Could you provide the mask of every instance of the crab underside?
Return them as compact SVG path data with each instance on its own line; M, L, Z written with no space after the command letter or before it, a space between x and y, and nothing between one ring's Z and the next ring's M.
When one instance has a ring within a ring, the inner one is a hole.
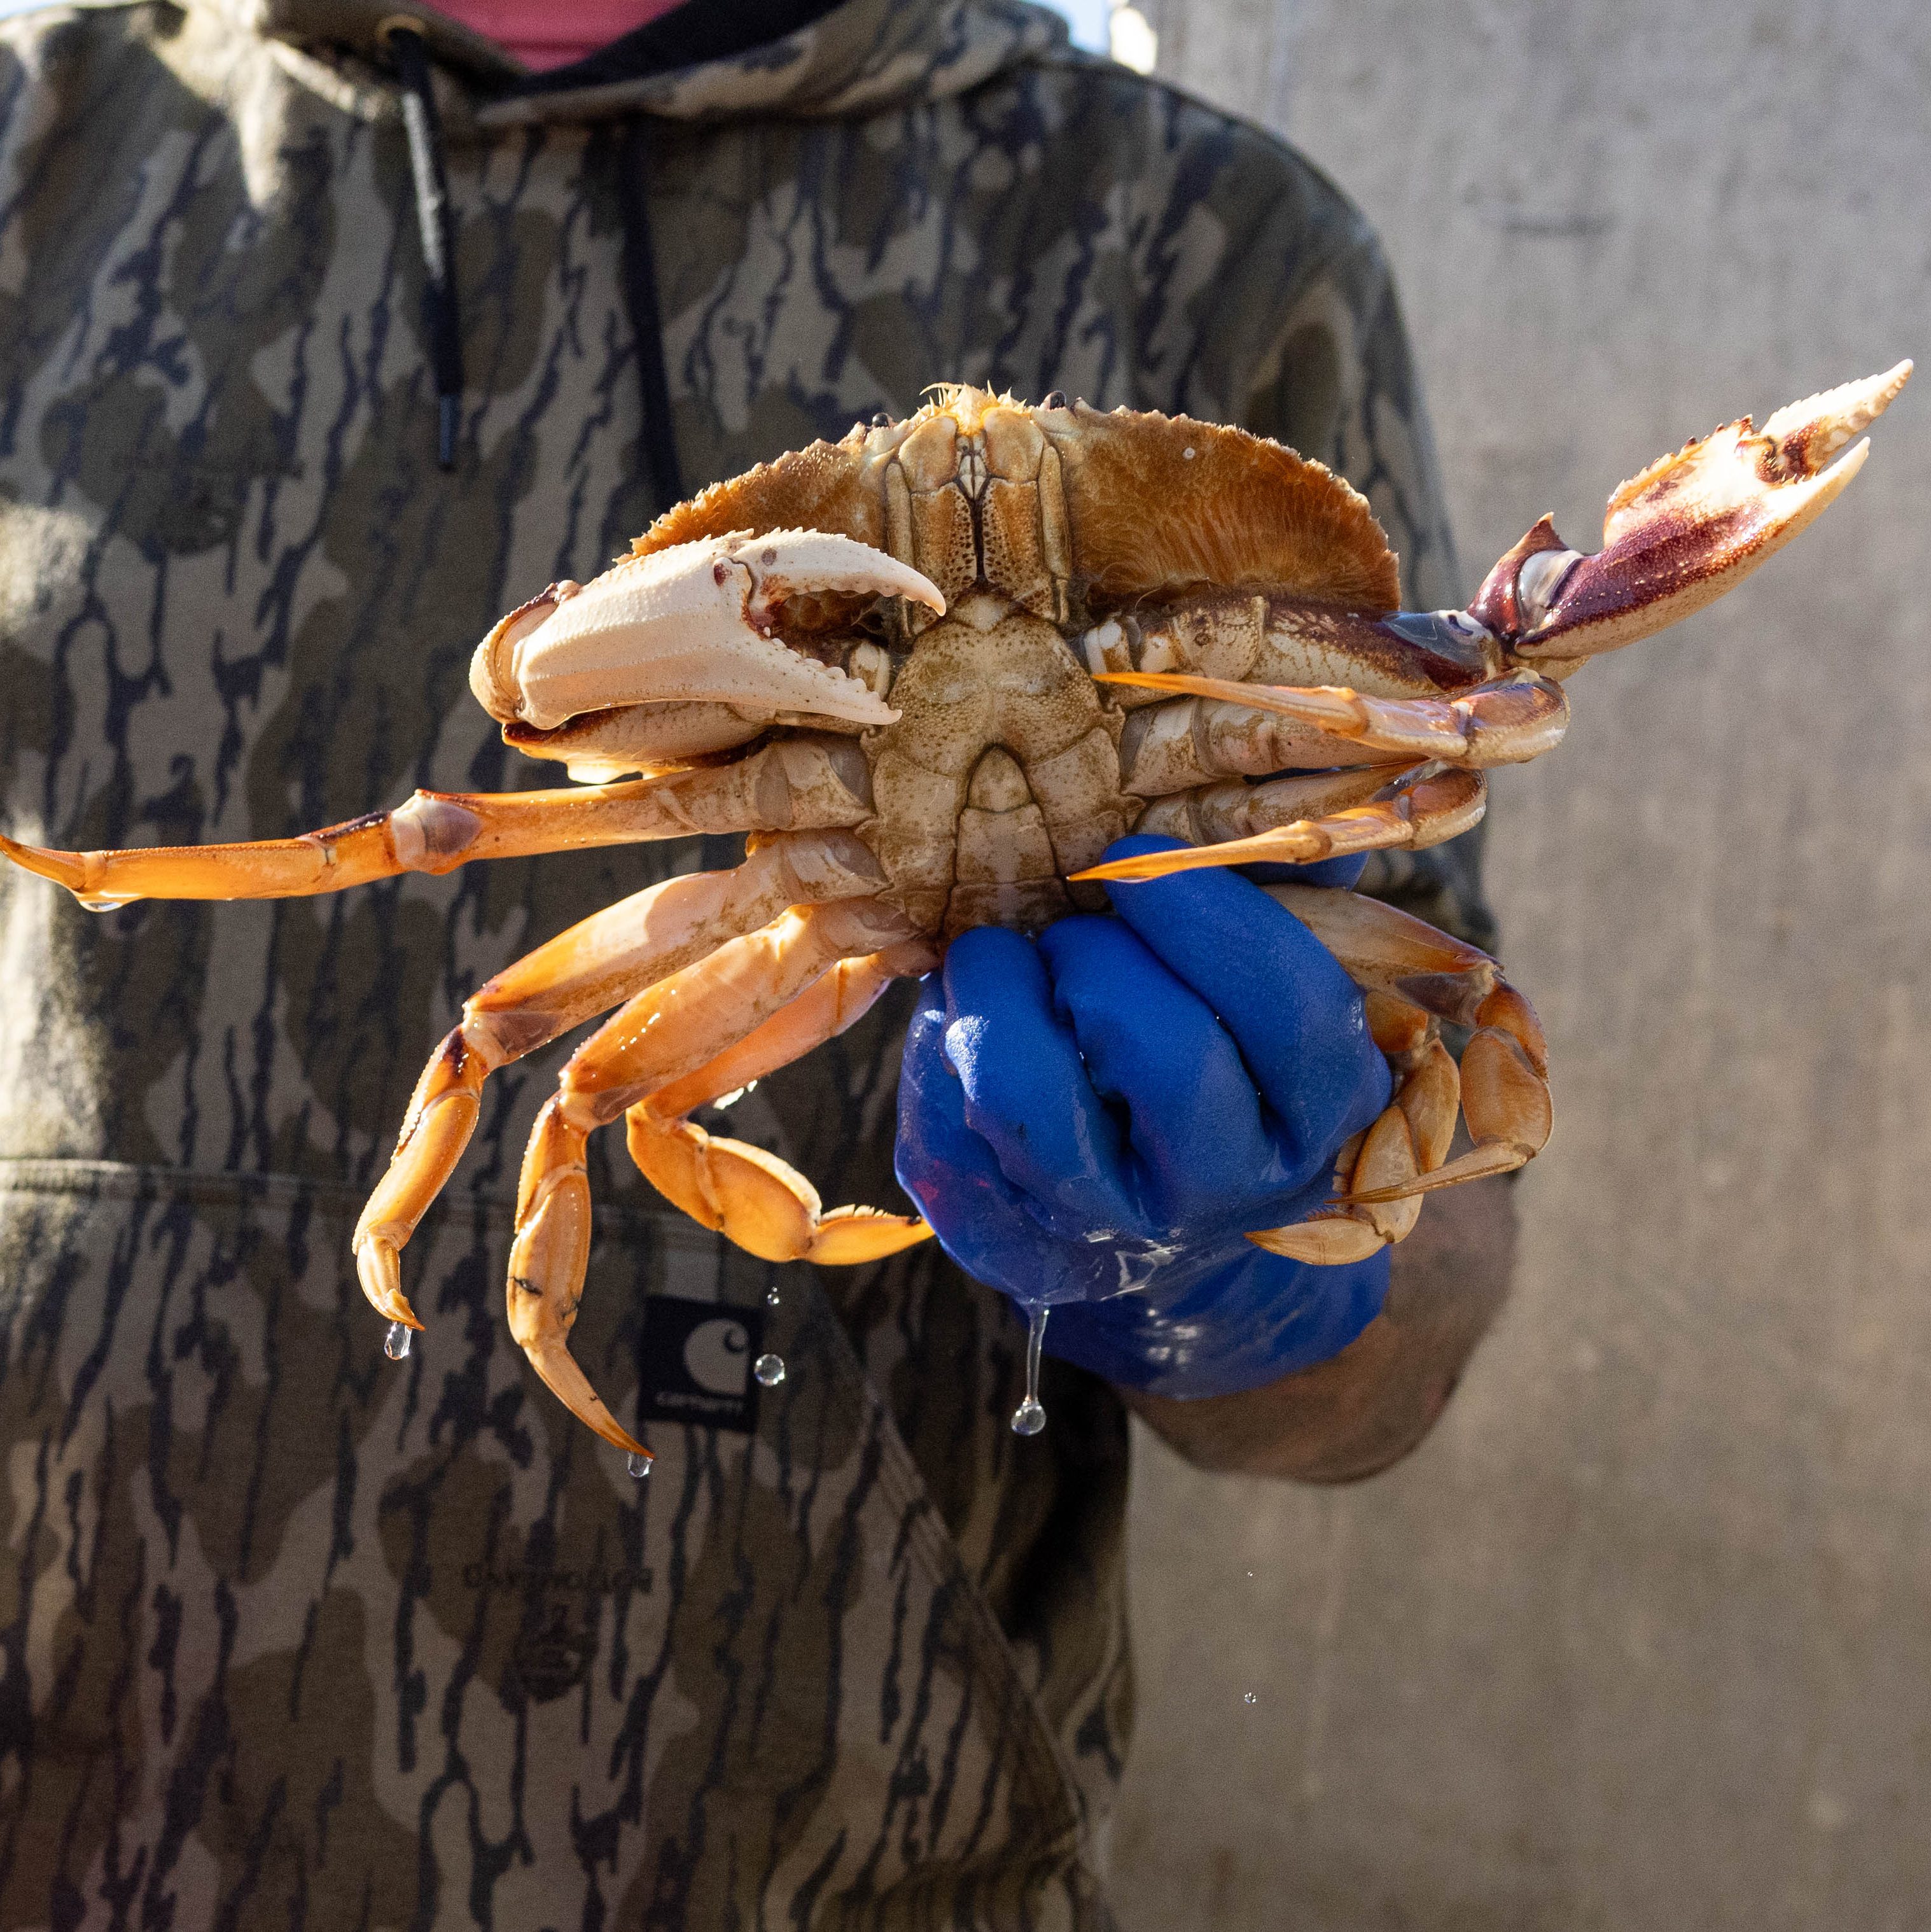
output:
M643 1457L567 1352L591 1240L586 1137L622 1117L636 1165L679 1208L760 1257L838 1264L877 1258L930 1234L922 1221L856 1206L824 1210L809 1181L768 1153L705 1132L689 1116L848 1028L897 976L929 971L952 934L984 922L1034 930L1075 907L1103 905L1096 882L1259 860L1294 862L1452 838L1482 815L1486 767L1534 758L1561 740L1569 716L1563 680L1587 658L1649 634L1723 594L1822 512L1864 461L1861 432L1903 388L1909 364L1687 444L1615 491L1597 554L1568 549L1546 517L1496 565L1465 611L1400 612L1394 559L1364 499L1321 466L1247 433L1195 421L942 388L919 413L787 455L677 506L590 584L556 584L499 622L476 651L472 688L519 750L565 764L573 786L499 796L418 793L401 807L293 839L224 846L68 854L0 840L7 855L101 910L143 897L229 898L304 895L493 857L718 832L752 835L735 870L676 877L594 914L491 979L431 1057L352 1244L364 1292L392 1323L420 1326L401 1288L400 1253L462 1154L490 1072L614 1008L567 1064L524 1156L508 1287L510 1328L541 1377L580 1419ZM1521 1166L1550 1132L1545 1045L1532 1009L1485 954L1349 891L1274 886L1363 988L1370 1029L1396 1076L1393 1102L1338 1158L1333 1201L1308 1221L1250 1235L1270 1250L1315 1264L1357 1260L1411 1230L1426 1191ZM1179 849L1101 863L1105 848L1134 830L1183 842ZM1470 1030L1459 1066L1440 1036L1444 1023Z

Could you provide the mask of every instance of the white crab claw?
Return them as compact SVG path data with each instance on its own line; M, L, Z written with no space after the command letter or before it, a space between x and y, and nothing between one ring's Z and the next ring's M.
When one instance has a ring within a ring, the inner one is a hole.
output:
M771 634L775 609L787 596L824 592L907 596L943 612L944 600L928 580L887 554L847 538L811 530L709 538L619 561L587 585L558 584L499 622L476 650L470 680L478 700L499 721L549 730L587 712L638 704L718 702L751 717L796 712L873 726L893 723L898 716L860 680L792 649Z

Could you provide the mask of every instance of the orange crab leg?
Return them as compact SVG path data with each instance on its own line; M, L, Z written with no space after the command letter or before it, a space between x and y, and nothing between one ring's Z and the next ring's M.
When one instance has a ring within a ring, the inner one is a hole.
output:
M871 814L870 788L862 753L847 740L802 737L778 742L728 764L682 766L619 783L502 794L417 793L403 806L289 839L199 846L67 853L0 838L0 852L24 868L67 887L89 910L106 910L139 898L232 899L295 897L326 893L412 871L441 874L472 861L680 837L696 832L769 831L856 825Z
M1147 880L1195 868L1263 862L1304 863L1369 850L1431 846L1457 836L1480 821L1486 807L1486 784L1479 771L1412 770L1389 784L1382 772L1366 774L1378 788L1367 803L1309 818L1294 818L1271 830L1174 851L1151 853L1110 861L1070 875L1072 880ZM1210 788L1221 796L1200 800L1210 828L1237 815L1265 823L1268 816L1293 810L1306 797L1330 796L1343 788L1290 778L1269 785ZM1150 811L1141 820L1141 830L1185 833L1173 816Z
M868 850L850 833L832 832L778 836L733 870L680 876L632 896L581 921L496 975L465 1002L462 1020L432 1054L413 1094L390 1165L361 1216L351 1244L364 1292L380 1314L412 1330L422 1326L400 1288L400 1253L459 1162L479 1114L481 1089L488 1075L739 937L768 925L791 907L874 893L882 880Z
M880 1258L929 1238L933 1231L922 1220L854 1205L826 1211L812 1184L776 1156L740 1141L712 1137L685 1118L698 1107L794 1061L855 1023L898 976L930 970L937 955L925 943L916 941L866 958L841 962L793 1001L712 1062L628 1109L628 1149L640 1171L678 1208L754 1255L771 1261L808 1260L821 1264L853 1264Z
M661 822L661 807L652 795L661 779L650 778L588 790L574 788L496 795L417 792L403 806L288 839L201 846L65 852L0 839L0 850L19 866L65 886L89 910L107 910L139 898L231 899L298 897L329 892L413 870L439 874L477 858L508 856L665 836L642 829Z
M1287 717L1342 742L1336 763L1346 763L1348 746L1373 754L1483 767L1532 760L1558 743L1569 723L1569 703L1559 683L1530 671L1475 687L1455 699L1366 697L1344 686L1279 687L1182 674L1132 671L1099 673L1095 681L1237 704Z
M1545 1145L1552 1127L1546 1040L1531 1007L1486 954L1393 908L1345 891L1297 886L1268 887L1269 894L1309 927L1366 993L1370 1029L1399 1076L1396 1099L1359 1142L1343 1148L1336 1161L1336 1198L1306 1222L1249 1235L1257 1245L1291 1258L1326 1265L1359 1260L1412 1230L1422 1193L1519 1168ZM1435 1021L1444 1019L1474 1028L1459 1071L1435 1035ZM1475 1145L1456 1160L1446 1160L1459 1107Z
M919 936L902 916L873 900L791 910L764 929L733 941L634 997L578 1049L564 1070L558 1090L540 1113L522 1167L508 1288L508 1326L537 1372L572 1412L606 1439L636 1455L642 1447L616 1423L568 1352L567 1339L580 1298L589 1249L592 1206L584 1160L589 1133L708 1063L755 1030L841 961L882 952Z
M1546 1080L1546 1046L1539 1022L1524 996L1504 982L1477 1007L1477 1028L1464 1051L1460 1073L1463 1112L1475 1146L1455 1160L1420 1177L1355 1177L1352 1192L1342 1198L1349 1204L1376 1205L1519 1168L1540 1152L1552 1130L1552 1112Z

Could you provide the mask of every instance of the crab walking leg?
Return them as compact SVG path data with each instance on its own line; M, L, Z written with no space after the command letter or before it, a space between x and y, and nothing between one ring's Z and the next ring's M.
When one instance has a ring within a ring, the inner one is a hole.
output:
M1452 1142L1459 1106L1460 1078L1454 1060L1440 1040L1438 1022L1414 1001L1372 990L1366 996L1371 1032L1396 1076L1396 1092L1390 1105L1370 1126L1345 1145L1336 1156L1333 1185L1339 1198L1300 1224L1254 1233L1249 1238L1270 1252L1316 1264L1341 1264L1366 1258L1383 1246L1399 1242L1411 1232L1422 1208L1418 1193L1409 1191L1388 1204L1356 1205L1360 1189L1406 1184L1442 1168Z
M1143 796L1159 796L1211 778L1388 761L1424 760L1476 768L1531 760L1558 744L1568 725L1570 704L1561 685L1537 673L1524 670L1473 688L1455 698L1374 697L1342 686L1289 688L1177 674L1133 672L1102 674L1096 682L1150 689L1204 701L1198 712L1165 706L1131 721L1121 742L1125 788ZM1287 733L1268 727L1268 717L1290 720ZM1228 716L1228 706L1264 716Z
M499 974L465 1002L462 1019L433 1054L415 1088L390 1166L365 1208L352 1240L359 1279L369 1301L387 1318L414 1329L421 1325L400 1288L400 1252L456 1166L479 1115L481 1091L488 1075L734 939L768 925L791 907L874 894L883 878L869 850L851 833L836 832L779 836L763 844L736 869L679 877L636 894L580 922Z
M1270 896L1303 921L1363 989L1409 1000L1438 1018L1474 1029L1461 1063L1462 1107L1474 1148L1400 1192L1426 1191L1519 1168L1541 1150L1552 1131L1546 1040L1533 1008L1487 955L1405 913L1352 892L1297 885L1265 887Z
M1464 1050L1460 1071L1463 1116L1474 1144L1470 1150L1434 1172L1408 1180L1377 1179L1366 1184L1358 1174L1348 1202L1372 1205L1513 1171L1534 1157L1546 1143L1552 1128L1552 1111L1547 1082L1546 1045L1538 1020L1524 996L1504 982L1476 1007L1476 1028Z
M794 1061L856 1023L896 977L929 970L937 962L937 951L925 941L912 941L876 955L836 964L807 990L715 1060L631 1108L627 1114L628 1150L640 1172L674 1206L760 1258L848 1265L879 1259L929 1238L933 1230L922 1220L853 1204L824 1211L817 1189L787 1164L762 1150L736 1140L712 1137L685 1118L698 1107Z
M730 764L698 766L610 784L502 794L446 794L418 791L403 806L292 838L229 844L68 853L0 838L0 852L26 869L65 886L90 910L107 910L139 898L232 899L295 897L327 893L411 871L440 875L472 861L675 838L698 832L734 832L856 826L871 814L871 788L862 754L851 740L824 734L780 740Z
M1458 836L1480 820L1486 808L1486 784L1481 772L1423 765L1409 767L1390 782L1386 768L1282 780L1268 784L1221 784L1158 802L1142 816L1135 830L1191 839L1193 849L1145 854L1111 861L1071 875L1072 880L1150 880L1191 869L1267 862L1301 864L1354 853L1398 847L1420 849Z
M750 1034L840 960L875 953L917 936L903 916L873 900L793 910L763 930L722 946L706 958L637 995L580 1047L564 1070L558 1090L540 1114L522 1166L508 1286L508 1326L539 1376L572 1412L607 1440L634 1454L642 1448L615 1420L568 1352L567 1339L580 1298L591 1240L591 1204L584 1157L589 1135Z
M1337 1179L1338 1199L1309 1222L1252 1237L1261 1246L1302 1260L1336 1263L1363 1258L1386 1239L1399 1239L1414 1223L1384 1218L1387 1210L1429 1191L1513 1170L1526 1163L1546 1144L1552 1126L1545 1039L1531 1006L1486 955L1396 909L1346 891L1292 885L1267 887L1270 895L1309 927L1368 994L1370 1024L1385 1052L1398 1043L1393 1030L1402 1006L1474 1029L1458 1073L1460 1108L1474 1146L1456 1160L1446 1162L1447 1140L1440 1138L1445 1094L1448 1131L1454 1122L1453 1063L1432 1038L1414 1072L1405 1076L1393 1106L1407 1116L1414 1154L1405 1154L1385 1112ZM1426 1075L1411 1106L1408 1096Z

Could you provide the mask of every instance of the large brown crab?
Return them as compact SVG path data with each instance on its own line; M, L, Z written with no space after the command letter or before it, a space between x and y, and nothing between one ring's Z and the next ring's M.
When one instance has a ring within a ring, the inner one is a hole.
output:
M637 1166L673 1203L762 1257L856 1263L925 1238L923 1222L859 1207L824 1211L811 1184L770 1154L705 1133L688 1115L848 1027L895 976L929 970L950 934L981 922L1034 929L1093 896L1099 879L1143 879L1192 865L1291 861L1449 838L1481 816L1486 766L1531 759L1558 742L1569 712L1561 680L1588 657L1651 633L1719 596L1818 515L1861 465L1864 443L1840 454L1903 386L1909 364L1687 444L1615 491L1598 554L1567 549L1545 518L1495 566L1466 612L1399 612L1395 559L1364 499L1318 464L1237 429L946 386L922 410L782 458L675 508L594 582L556 584L499 622L475 653L472 687L515 747L564 764L582 788L496 796L418 793L403 806L297 838L247 844L72 854L0 842L8 856L102 909L143 896L225 898L307 895L481 858L720 831L753 835L736 870L675 878L595 914L507 969L472 996L420 1079L393 1159L353 1237L362 1287L383 1316L413 1329L398 1256L467 1142L488 1073L601 1012L619 1010L569 1060L525 1156L508 1282L510 1327L541 1376L582 1420L635 1456L647 1454L613 1418L567 1352L590 1240L586 1136L623 1116ZM1532 1010L1483 953L1351 892L1276 888L1365 988L1372 1032L1398 1075L1393 1103L1339 1159L1334 1201L1312 1220L1251 1238L1315 1263L1354 1260L1410 1231L1425 1191L1520 1166L1550 1132L1544 1043ZM1131 829L1169 834L1189 848L1100 864L1107 844ZM1444 1021L1473 1029L1459 1069L1438 1036ZM1473 1144L1448 1158L1459 1110Z

